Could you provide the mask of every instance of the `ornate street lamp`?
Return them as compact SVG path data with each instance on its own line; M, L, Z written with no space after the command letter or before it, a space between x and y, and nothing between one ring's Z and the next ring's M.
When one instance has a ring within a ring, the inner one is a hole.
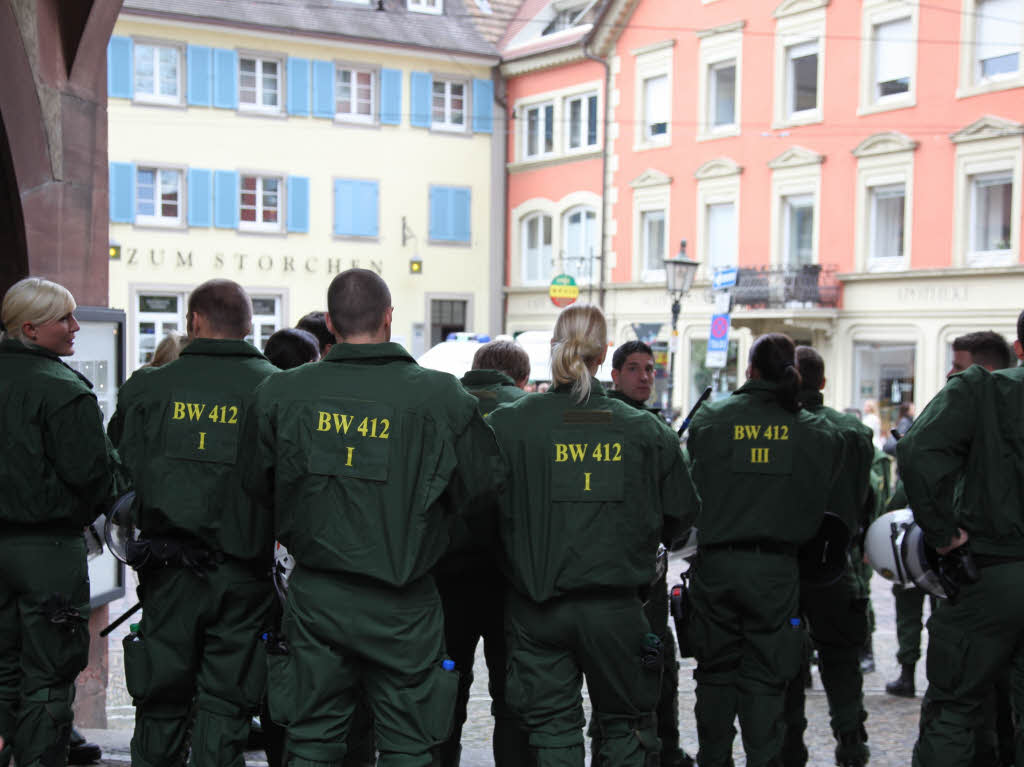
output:
M672 300L672 309L671 332L669 344L668 413L670 423L672 419L674 384L674 367L676 352L676 345L677 323L680 312L682 299L689 291L692 286L699 265L697 261L687 258L686 253L686 240L682 239L680 243L679 251L674 258L664 258L666 277L666 289Z

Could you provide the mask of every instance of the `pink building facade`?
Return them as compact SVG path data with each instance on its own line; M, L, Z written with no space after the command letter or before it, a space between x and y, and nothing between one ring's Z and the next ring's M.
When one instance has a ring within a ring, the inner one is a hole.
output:
M738 281L732 293L730 363L716 381L723 391L741 383L748 345L759 334L777 329L818 348L827 360L831 405L860 408L866 398L880 401L884 421L894 420L900 402L925 403L944 381L953 337L973 330L994 329L1013 339L1024 281L1021 258L1022 135L1024 131L1024 0L939 0L926 4L882 0L842 3L825 0L687 0L625 0L608 4L569 30L539 36L534 45L576 32L580 41L515 59L506 37L505 64L511 122L522 136L532 135L530 103L559 103L560 95L602 85L603 64L582 57L584 52L608 62L608 89L597 88L599 110L609 106L597 131L605 143L593 156L532 158L518 135L510 138L507 330L550 327L555 309L546 302L546 284L579 249L570 206L597 199L604 207L594 215L599 242L588 272L612 324L615 344L632 338L640 323L666 323L659 336L668 341L669 306L661 263L687 241L687 255L701 262L697 283L684 302L677 338L675 406L685 408L713 376L702 360L714 306L710 282L715 269L738 266ZM516 266L533 253L521 234L524 217L555 201L568 201L546 209L556 229L548 271L524 281ZM558 129L574 130L576 112L553 111Z

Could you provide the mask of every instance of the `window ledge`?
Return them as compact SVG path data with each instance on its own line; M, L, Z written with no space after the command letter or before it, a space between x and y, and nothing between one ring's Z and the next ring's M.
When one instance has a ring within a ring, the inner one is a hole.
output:
M977 252L972 252L965 255L965 265L969 268L982 268L1006 266L1013 265L1019 263L1019 259L1015 251L1011 250L999 250L1001 251Z
M1003 79L995 79L986 81L976 82L969 85L958 88L955 95L959 99L1017 88L1024 87L1024 73Z
M890 101L883 101L881 100L859 107L857 112L857 116L865 116L880 113L915 107L917 105L916 94L911 93L909 96L905 95L901 98Z
M545 168L560 165L566 163L600 158L602 154L600 150L587 152L562 155L547 156L543 158L523 160L507 164L507 170L511 173L515 173Z
M336 241L343 241L355 243L357 242L372 243L376 243L380 241L379 235L375 235L371 236L367 235L342 234L332 233L332 239Z
M336 114L333 121L336 124L354 127L371 128L379 128L381 123L376 119L366 119L356 118L345 115L340 115Z
M472 247L472 241L436 240L432 239L428 239L427 242L430 245L448 247L468 248Z
M909 260L905 257L899 257L897 258L869 258L866 271L873 273L881 273L906 271L910 267Z
M168 221L164 222L156 219L146 219L140 220L138 216L133 224L135 229L158 230L178 230L183 231L189 228L185 222L180 220Z
M274 111L255 108L244 107L240 106L237 111L238 115L249 117L267 118L276 119L284 119L288 117L287 113L282 110L278 110Z
M248 234L262 236L275 236L284 237L287 233L282 229L265 229L250 227L243 227L240 224L236 230L240 234Z
M144 96L140 97L136 95L131 100L133 104L140 106L149 106L185 110L188 106L182 101L169 101L152 98L148 98Z
M696 137L696 141L703 142L724 138L736 137L741 135L741 130L739 125L735 124L707 131L699 132Z
M823 118L819 109L812 112L808 112L806 116L799 115L773 122L772 127L773 130L783 129L823 123Z

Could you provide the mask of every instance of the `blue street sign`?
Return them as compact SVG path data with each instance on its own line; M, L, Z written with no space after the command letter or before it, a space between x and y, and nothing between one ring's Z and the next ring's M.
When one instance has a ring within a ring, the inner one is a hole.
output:
M712 316L705 364L706 368L724 368L727 363L729 337L730 319L730 314L716 314Z
M738 271L737 267L720 268L715 270L712 281L712 288L716 290L732 287L736 284Z

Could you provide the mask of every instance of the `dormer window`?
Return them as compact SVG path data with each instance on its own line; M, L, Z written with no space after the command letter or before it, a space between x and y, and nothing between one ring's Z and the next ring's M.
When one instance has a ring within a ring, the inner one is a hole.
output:
M573 8L557 11L555 16L543 30L542 36L553 34L570 28L574 26L580 13L580 8Z

